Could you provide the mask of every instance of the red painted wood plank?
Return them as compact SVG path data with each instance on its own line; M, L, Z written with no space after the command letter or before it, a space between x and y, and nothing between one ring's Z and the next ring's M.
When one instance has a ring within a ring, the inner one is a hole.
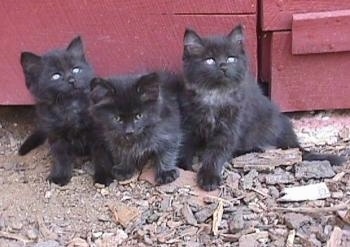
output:
M274 32L272 37L271 78L271 95L273 100L280 106L283 111L300 111L322 109L333 109L350 108L350 86L349 82L350 74L350 52L344 52L323 54L301 55L296 56L291 54L292 45L291 42L292 36L291 32Z
M247 45L253 73L257 72L256 57L256 14L242 15L183 15L160 14L149 7L141 13L141 9L127 9L129 2L133 4L140 1L109 1L78 1L60 0L45 1L41 0L33 1L12 0L0 2L0 13L2 17L0 24L0 53L3 57L0 61L0 105L17 104L31 104L32 100L24 84L24 80L19 61L20 51L32 51L40 54L54 48L66 46L71 39L78 34L82 35L87 52L87 56L99 75L106 76L116 73L125 73L155 68L164 68L181 71L182 44L183 34L186 27L192 27L198 30L202 35L228 33L236 24L241 23L246 27L247 39ZM192 3L197 2L201 10L201 1L192 1Z
M293 15L292 34L292 50L293 54L298 54L321 53L329 52L350 51L350 10L340 10L338 11L317 12L302 14L297 14Z
M130 10L142 13L147 12L157 14L223 14L241 14L256 13L257 9L257 0L215 0L217 1L209 0L161 0L163 1L155 0L135 0L127 2L129 4L121 4L121 8L130 11Z
M292 18L293 14L298 13L330 11L348 9L350 9L350 0L261 0L261 26L264 31L285 30L290 30L292 27Z

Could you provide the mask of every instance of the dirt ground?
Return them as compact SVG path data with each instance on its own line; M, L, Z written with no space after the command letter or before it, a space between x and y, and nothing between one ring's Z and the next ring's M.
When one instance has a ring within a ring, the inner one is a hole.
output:
M347 159L346 165L330 168L329 163L315 162L311 165L300 162L300 154L296 151L291 154L298 161L288 162L289 152L276 151L270 158L269 154L246 157L251 164L240 166L238 160L228 165L224 172L225 182L218 191L207 193L197 188L194 181L196 175L192 172L181 171L181 176L175 183L159 187L152 185L152 171L148 170L128 181L121 183L114 182L108 188L93 184L92 177L93 171L89 162L81 160L74 172L73 178L67 186L59 187L46 181L51 161L46 144L23 157L18 157L17 151L20 144L33 128L35 118L32 107L0 107L0 247L30 246L43 247L74 246L78 247L93 246L99 247L124 246L256 246L350 246L350 167L349 162L350 112L327 112L298 114L293 116L293 122L301 142L304 147L323 152L339 153ZM295 200L299 196L308 196L309 192L305 189L288 199L283 199L284 189L309 184L316 184L320 186L314 198ZM310 167L316 168L310 171Z

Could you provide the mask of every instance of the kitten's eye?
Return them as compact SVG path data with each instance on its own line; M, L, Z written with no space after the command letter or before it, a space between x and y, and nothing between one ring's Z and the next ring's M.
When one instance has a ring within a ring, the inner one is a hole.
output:
M114 116L114 121L117 122L121 122L121 120L120 116Z
M51 80L59 80L57 79L61 78L61 74L57 73L55 73L51 76Z
M74 67L72 70L73 73L76 74L81 72L81 68L77 67Z
M233 63L237 62L237 58L232 56L227 58L227 63Z
M206 64L211 65L215 64L215 60L212 58L207 58L205 61Z
M136 114L135 117L136 120L140 120L143 116L140 112L139 114Z

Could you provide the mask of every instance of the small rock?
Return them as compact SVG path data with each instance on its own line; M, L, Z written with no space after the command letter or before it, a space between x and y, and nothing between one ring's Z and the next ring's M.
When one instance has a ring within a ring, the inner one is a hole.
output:
M145 235L144 236L144 242L150 246L153 246L153 241L149 236Z
M106 188L105 187L105 185L103 184L95 183L94 186L98 189Z
M52 194L52 190L48 190L50 191L46 191L44 197L47 199L51 198Z
M322 178L330 178L336 175L332 168L329 162L330 161L304 161L299 165L295 166L295 177L299 179Z
M296 236L298 236L303 244L303 246L307 246L320 247L322 246L322 243L318 240L316 238L315 234L306 234L301 231L298 231L296 234Z
M253 247L260 246L259 242L264 241L262 242L266 242L268 239L268 232L263 231L261 232L260 232L244 235L239 238L239 247Z
M160 207L160 211L163 211L164 212L171 209L171 204L172 198L169 196L167 196L165 195L162 200L159 207Z
M212 203L214 204L210 204L210 205L203 208L197 212L196 211L195 216L198 222L200 223L204 223L207 219L213 215L214 211L217 207L217 203Z
M176 228L182 225L183 223L180 221L174 221L170 220L172 221L167 221L166 224L169 228Z
M0 215L0 230L1 230L6 227L5 219Z
M89 245L86 240L85 240L81 238L77 237L73 239L68 243L67 247L89 247Z
M103 235L103 232L93 232L92 235L93 239L95 240L99 238Z
M193 225L197 225L197 221L193 214L192 210L191 209L188 204L186 204L182 207L181 211L184 218L187 223L188 224Z
M158 214L154 212L150 215L150 216L146 218L146 222L149 224L153 224L151 223L158 221L159 217L160 219L160 215L158 212Z
M102 188L101 191L100 191L103 196L107 196L109 193L108 189L104 188Z
M294 176L288 172L282 172L284 173L276 174L271 174L265 175L265 183L269 185L284 184L293 183L295 180Z
M98 220L102 222L110 222L111 220L112 219L108 216L104 214L100 214L102 215L98 215Z
M241 231L244 227L244 223L243 214L241 210L238 210L237 212L233 214L232 219L231 217L228 224L229 232L232 233L237 233Z
M254 180L254 179L258 177L258 172L254 169L249 172L249 173L245 175L241 181L242 183L242 188L245 190L249 190L253 188Z
M199 247L203 246L202 244L195 241L187 241L181 246L188 247Z
M339 137L345 141L349 141L350 139L350 130L349 128L344 126L339 132Z
M246 193L243 199L243 201L247 204L252 201L256 198L256 193L254 192L249 192L247 193Z
M12 221L10 225L10 227L14 230L18 231L22 229L23 225L21 222L17 221Z
M101 238L98 239L95 243L96 243L96 247L114 247L123 243L128 237L128 236L123 230L119 229L117 229L116 233L103 233Z
M274 186L270 186L269 188L269 192L270 194L273 199L277 199L280 195L279 190Z
M230 188L234 190L237 189L238 189L239 182L241 177L238 173L232 172L230 172L227 177L226 179L226 183Z
M335 191L337 192L332 192L331 197L334 198L339 199L344 197L344 193L341 191Z
M133 224L140 216L141 213L138 208L122 203L115 203L115 205L114 209L118 216L118 221L123 227L127 228L129 224Z
M29 239L32 240L36 240L38 237L38 231L35 229L30 229L28 230L27 230L26 234Z
M303 225L308 224L312 222L312 218L309 216L301 214L295 213L287 213L284 215L284 219L287 226L288 227L291 229L297 229L299 228Z
M50 241L40 242L38 243L33 246L34 247L60 247L60 244L56 241L52 240L48 240Z
M332 233L333 227L332 225L326 225L324 228L324 234L329 235Z

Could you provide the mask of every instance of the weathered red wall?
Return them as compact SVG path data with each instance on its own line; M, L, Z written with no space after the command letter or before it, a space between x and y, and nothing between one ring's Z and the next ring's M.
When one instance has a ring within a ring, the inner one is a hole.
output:
M32 51L40 54L54 48L66 46L71 39L79 34L83 37L89 60L94 66L98 74L105 76L115 73L124 73L155 68L181 69L182 41L185 28L190 27L197 29L202 35L228 33L238 22L245 25L247 37L247 46L249 51L252 70L255 74L257 70L256 49L257 45L256 34L256 0L194 0L190 1L184 0L151 0L147 1L139 0L126 1L106 0L102 1L92 0L53 0L49 1L41 0L13 0L0 2L0 10L1 19L0 26L1 33L0 40L0 53L2 57L0 61L0 82L1 86L0 101L1 105L28 104L33 102L24 84L23 74L19 62L20 51Z
M261 0L260 21L262 32L260 36L260 53L259 76L270 83L271 98L278 104L283 111L302 111L309 110L350 108L350 88L349 84L350 72L350 34L349 30L350 18L350 1L336 0Z

